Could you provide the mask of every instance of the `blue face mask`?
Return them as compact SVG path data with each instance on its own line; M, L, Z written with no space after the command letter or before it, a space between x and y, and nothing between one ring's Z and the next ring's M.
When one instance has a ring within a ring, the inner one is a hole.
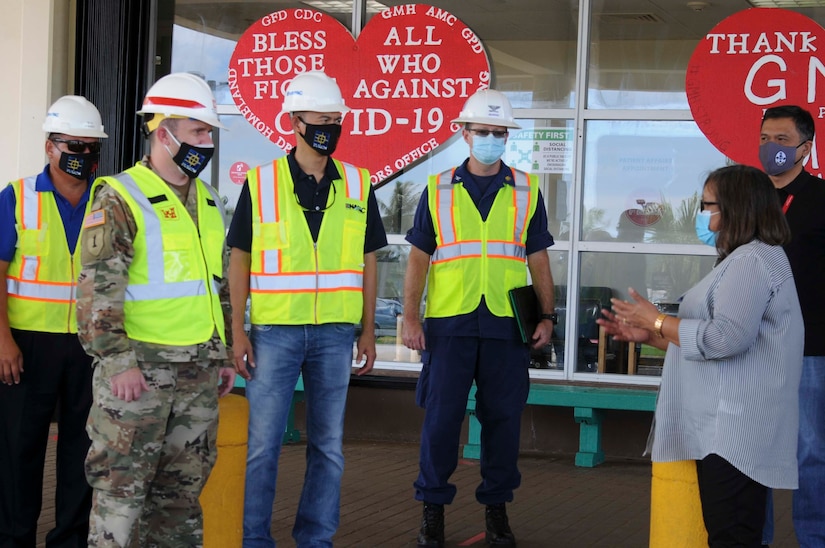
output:
M797 162L795 160L796 151L805 141L796 146L784 146L772 141L768 141L760 145L759 150L759 158L765 172L769 175L778 175L792 169Z
M699 240L707 245L715 247L717 233L709 228L709 224L712 216L718 214L719 212L712 213L706 210L704 211L700 211L696 214L695 225L696 234Z
M472 136L472 155L481 163L485 165L491 165L501 158L505 150L505 137L498 138L491 134L484 137L477 135Z

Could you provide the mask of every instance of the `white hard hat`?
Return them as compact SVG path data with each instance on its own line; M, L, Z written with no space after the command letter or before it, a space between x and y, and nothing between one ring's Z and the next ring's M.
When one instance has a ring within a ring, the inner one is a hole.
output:
M458 117L451 123L475 123L519 129L521 126L514 121L512 108L510 102L504 94L498 91L490 89L482 89L469 97Z
M298 112L302 111L323 112L338 112L345 113L351 110L344 103L340 89L334 80L321 71L308 71L295 76L288 86L285 94L285 98L282 107L282 112Z
M216 101L212 92L208 85L201 77L188 73L172 73L161 78L150 88L144 99L142 108L136 113L140 115L151 114L159 115L163 117L188 118L204 122L214 127L225 128L218 118ZM154 124L153 131L158 125Z
M49 133L58 133L76 137L93 137L104 138L108 137L104 130L100 114L96 107L83 96L68 95L60 98L49 107L42 129Z

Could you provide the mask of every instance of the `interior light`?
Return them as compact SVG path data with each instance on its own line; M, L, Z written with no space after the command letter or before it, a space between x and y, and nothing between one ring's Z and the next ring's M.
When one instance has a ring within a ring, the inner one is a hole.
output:
M754 7L783 8L808 8L825 7L825 0L747 0Z
M353 4L352 0L303 0L302 3L327 13L351 13L353 9ZM366 7L367 13L379 13L389 8L376 0L367 0Z

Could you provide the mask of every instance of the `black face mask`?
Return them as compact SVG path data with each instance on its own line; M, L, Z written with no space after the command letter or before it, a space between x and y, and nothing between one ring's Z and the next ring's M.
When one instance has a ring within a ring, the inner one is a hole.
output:
M301 136L305 142L320 154L326 156L333 154L337 146L342 130L341 125L337 123L321 125L310 124L306 122L301 117L297 117L306 125L306 132Z
M99 153L69 153L61 151L61 156L59 162L59 169L77 179L87 181L96 170L99 162Z
M214 153L214 145L206 146L199 146L191 145L185 142L180 142L170 131L169 134L179 147L179 151L173 156L167 146L166 148L175 163L182 173L191 178L196 178L205 168L211 159Z

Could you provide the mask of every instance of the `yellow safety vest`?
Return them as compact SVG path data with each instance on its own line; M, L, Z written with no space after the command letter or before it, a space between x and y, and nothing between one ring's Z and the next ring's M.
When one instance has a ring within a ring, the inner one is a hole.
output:
M219 296L219 286L222 278L225 229L224 205L215 189L196 178L190 191L197 191L198 227L194 223L184 205L167 183L140 163L118 175L96 179L92 191L92 197L97 186L105 182L121 195L134 216L137 232L133 243L134 255L128 271L129 278L124 300L124 323L128 337L135 340L171 346L187 346L208 341L216 330L225 343L224 318Z
M16 329L55 333L76 333L76 281L80 271L80 242L76 246L74 254L69 253L66 233L53 192L36 192L36 175L9 183L13 188L16 202L15 217L18 234L16 252L7 270L8 314L10 326Z
M303 209L297 202L287 156L276 161L250 170L247 175L252 205L252 239L250 289L251 299L251 323L261 325L273 324L298 325L333 323L356 323L360 321L363 307L363 274L367 208L370 184L368 171L336 160L334 165L343 178L332 182L336 189L331 189L317 243L313 242Z
M446 317L469 313L478 307L483 296L489 309L494 315L503 317L514 316L506 294L510 289L526 285L526 250L527 228L536 208L538 197L538 180L536 176L513 169L513 185L506 184L498 191L489 215L484 221L462 182L453 182L454 169L428 178L428 204L435 228L437 247L431 258L429 273L425 317Z

